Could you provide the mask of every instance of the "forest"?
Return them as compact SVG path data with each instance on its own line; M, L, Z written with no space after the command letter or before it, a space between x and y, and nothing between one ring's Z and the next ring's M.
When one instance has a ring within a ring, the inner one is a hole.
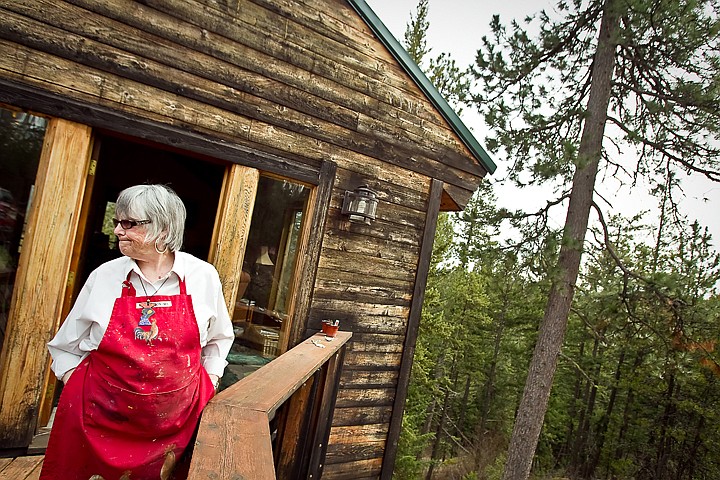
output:
M486 180L463 212L442 214L439 219L394 475L395 479L594 479L679 480L720 478L720 356L717 343L720 338L720 255L708 229L681 209L678 200L685 175L699 175L714 183L720 181L718 132L720 127L720 5L714 0L619 0L559 1L551 13L543 11L507 26L493 19L492 35L479 39L475 64L461 67L446 52L433 56L427 42L429 0L421 0L407 25L404 47L456 109L478 109L492 132L485 141L492 154L511 165L505 178ZM612 200L598 194L598 183L610 178L639 189L640 179L650 186L653 205L630 219L612 211ZM519 186L546 185L553 194L518 212L499 207L494 187L503 180ZM549 218L561 210L566 222L556 226Z

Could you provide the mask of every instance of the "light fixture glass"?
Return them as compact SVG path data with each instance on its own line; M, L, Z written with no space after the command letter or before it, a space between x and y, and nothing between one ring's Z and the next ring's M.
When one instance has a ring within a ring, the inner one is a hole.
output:
M342 214L347 215L350 222L363 223L370 225L372 220L376 219L376 211L378 202L377 193L371 189L366 185L362 185L352 191L345 191L342 208Z

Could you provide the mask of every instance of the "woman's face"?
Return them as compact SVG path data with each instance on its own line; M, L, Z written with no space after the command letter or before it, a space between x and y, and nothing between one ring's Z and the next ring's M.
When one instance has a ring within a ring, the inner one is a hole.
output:
M137 225L125 230L119 223L113 231L118 238L118 244L121 254L137 260L146 260L156 254L153 243L146 243L145 240L147 231L145 225Z

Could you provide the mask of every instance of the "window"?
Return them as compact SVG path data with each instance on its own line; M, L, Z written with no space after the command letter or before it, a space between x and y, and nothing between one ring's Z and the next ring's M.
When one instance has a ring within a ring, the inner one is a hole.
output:
M259 181L247 244L243 261L242 272L235 306L232 316L236 339L228 358L229 365L223 378L223 386L231 384L273 359L279 354L278 347L281 336L289 326L290 320L289 304L292 294L292 281L297 262L298 242L310 192L308 187L285 180L261 176Z

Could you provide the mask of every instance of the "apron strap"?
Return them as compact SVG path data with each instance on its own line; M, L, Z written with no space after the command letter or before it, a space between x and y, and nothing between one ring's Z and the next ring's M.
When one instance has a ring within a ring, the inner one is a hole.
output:
M122 297L137 296L135 288L130 280L133 271L131 270L128 274L126 280L122 282ZM184 278L180 278L179 281L180 295L186 295L186 286Z
M130 279L132 273L132 269L128 274L126 280L122 282L122 292L121 297L136 296L136 290L132 283Z

